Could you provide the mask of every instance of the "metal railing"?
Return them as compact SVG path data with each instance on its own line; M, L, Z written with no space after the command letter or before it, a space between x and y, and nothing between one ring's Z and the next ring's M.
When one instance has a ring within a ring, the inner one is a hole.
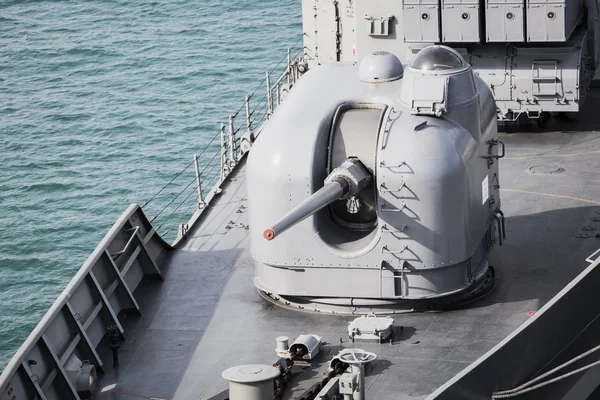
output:
M265 78L251 94L245 96L245 102L235 113L229 116L227 124L222 122L219 130L199 153L193 156L193 160L179 172L163 187L142 205L157 233L169 243L186 232L186 222L198 211L206 207L215 194L219 194L221 185L250 147L252 142L259 133L263 123L270 118L276 108L282 101L286 94L305 70L302 61L303 49L293 56L292 51L300 42L301 38L293 47L288 48L287 55L272 69L266 73ZM285 61L285 68L280 68ZM156 205L161 202L165 205ZM278 77L272 82L274 76Z

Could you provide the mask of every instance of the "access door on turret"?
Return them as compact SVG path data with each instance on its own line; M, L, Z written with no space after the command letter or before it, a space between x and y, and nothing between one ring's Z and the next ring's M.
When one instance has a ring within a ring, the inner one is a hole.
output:
M446 43L469 42L480 42L480 32L481 28L480 19L480 11L479 0L441 0L442 8L442 41Z
M430 43L440 42L440 16L439 0L402 0L403 14L403 27L404 41L408 43L419 43L423 42Z
M525 42L525 23L524 0L485 0L486 40L489 42Z

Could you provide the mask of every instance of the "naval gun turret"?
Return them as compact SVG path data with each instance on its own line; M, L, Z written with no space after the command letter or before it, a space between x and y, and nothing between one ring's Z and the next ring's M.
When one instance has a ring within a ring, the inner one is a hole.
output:
M492 290L495 275L487 260L489 252L504 236L503 216L500 207L498 160L505 153L497 135L496 110L492 93L456 50L443 46L433 46L422 50L407 67L389 52L375 52L359 63L338 63L313 68L300 79L261 131L249 155L247 170L251 253L256 265L254 283L265 298L284 306L327 312L363 313L401 309L416 310L451 307Z

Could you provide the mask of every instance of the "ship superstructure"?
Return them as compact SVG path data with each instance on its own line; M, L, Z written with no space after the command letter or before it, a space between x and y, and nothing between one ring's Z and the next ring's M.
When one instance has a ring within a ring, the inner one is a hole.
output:
M598 0L377 0L371 1L349 0L303 0L304 43L307 53L308 66L344 61L358 61L374 51L388 51L407 63L423 48L432 44L443 44L454 48L461 53L477 74L487 83L495 97L500 120L517 120L521 115L537 119L549 112L571 113L580 111L600 59L600 14Z

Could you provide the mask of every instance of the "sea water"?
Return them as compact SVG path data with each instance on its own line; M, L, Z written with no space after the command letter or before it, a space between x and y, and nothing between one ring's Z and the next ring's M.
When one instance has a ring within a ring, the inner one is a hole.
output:
M138 0L54 1L0 0L0 371L121 213L133 202L143 203L189 163L208 143L223 122L243 104L244 96L257 88L266 72L286 56L287 48L301 39L301 6L299 0L179 0L147 1ZM185 172L193 180L193 169Z

